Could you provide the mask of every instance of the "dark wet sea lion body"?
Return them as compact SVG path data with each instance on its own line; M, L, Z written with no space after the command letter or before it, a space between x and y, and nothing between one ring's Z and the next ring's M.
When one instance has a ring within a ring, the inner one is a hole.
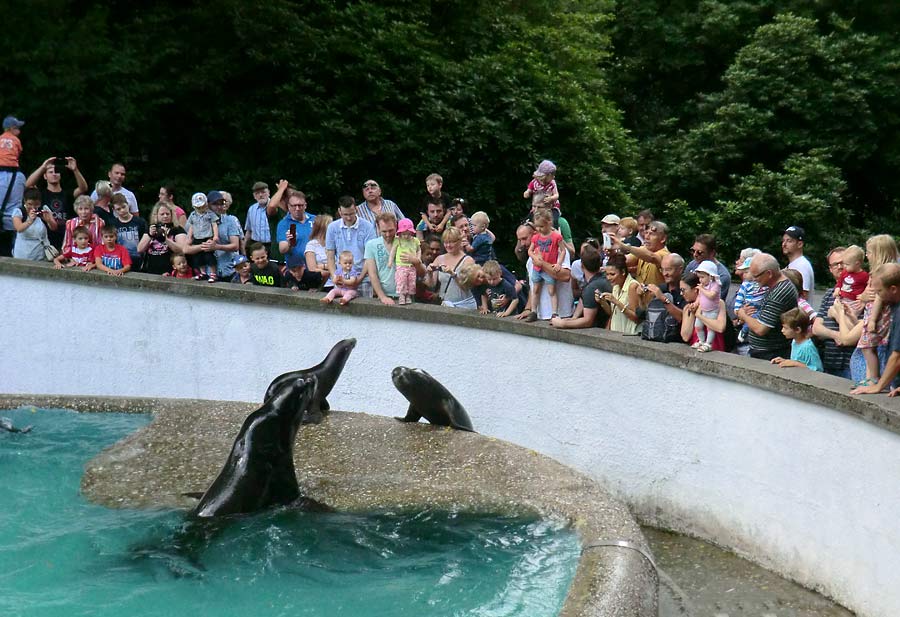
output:
M264 400L268 400L282 385L295 379L311 376L316 376L318 383L310 408L303 419L303 423L317 423L321 421L323 416L330 408L327 398L341 373L351 352L357 343L355 337L338 342L330 351L324 360L314 367L289 372L276 377L267 388Z
M410 403L407 415L397 419L406 422L416 422L423 417L433 424L471 432L476 432L465 409L453 395L439 382L424 370L401 367L396 367L392 372L392 382Z
M207 518L237 514L247 514L272 506L292 504L301 498L293 460L293 445L304 414L313 400L317 386L317 377L299 378L283 384L261 407L246 418L236 438L224 467L200 500L192 515L199 518Z

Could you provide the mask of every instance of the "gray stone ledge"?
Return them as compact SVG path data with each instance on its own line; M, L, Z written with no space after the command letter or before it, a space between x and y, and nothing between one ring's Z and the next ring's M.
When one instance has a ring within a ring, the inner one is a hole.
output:
M354 315L454 325L553 340L630 356L755 387L843 412L900 435L900 397L891 400L884 395L849 396L850 383L844 379L800 369L783 369L758 360L717 352L698 354L684 345L652 343L635 336L626 336L593 328L589 330L556 330L545 324L528 324L518 321L482 316L474 312L429 305L385 306L376 300L358 299L345 307L325 306L319 302L320 294L234 285L227 283L211 284L136 273L118 277L73 269L55 270L50 263L0 258L0 275L63 281L72 284L93 285L140 291L150 291L243 303L284 307L307 311L338 311Z
M590 478L532 450L489 437L425 424L405 424L386 417L360 413L332 412L321 425L301 427L295 445L295 464L303 493L340 511L362 512L434 509L545 518L563 520L577 532L583 547L610 540L627 540L650 554L645 538L626 508ZM152 423L103 451L86 465L81 491L91 501L114 508L190 508L196 503L183 493L204 491L220 471L243 420L256 406L237 402L138 398L0 395L0 409L30 405L88 411L154 412ZM569 617L656 617L658 581L651 565L634 550L604 546L584 550L560 616Z

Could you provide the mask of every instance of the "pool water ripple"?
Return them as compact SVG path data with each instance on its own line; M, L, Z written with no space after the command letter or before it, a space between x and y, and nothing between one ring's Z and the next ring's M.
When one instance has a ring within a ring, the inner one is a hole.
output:
M229 521L193 554L177 551L175 538L191 537L183 512L114 510L87 503L78 492L84 463L101 449L146 424L150 417L131 414L90 414L29 408L1 412L18 426L33 424L35 429L27 435L0 433L0 473L4 479L0 509L0 577L5 591L0 596L0 615L35 617L181 615L226 617L231 615L372 616L550 616L558 613L577 566L580 546L576 536L559 523L441 512L350 514L317 514L281 509Z

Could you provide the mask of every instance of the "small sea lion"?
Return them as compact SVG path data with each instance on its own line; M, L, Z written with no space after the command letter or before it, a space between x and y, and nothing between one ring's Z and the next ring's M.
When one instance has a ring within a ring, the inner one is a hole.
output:
M302 420L304 424L317 424L322 421L324 415L330 410L330 406L326 398L330 393L342 371L351 352L357 343L355 338L341 340L335 345L322 362L311 368L292 371L276 377L267 388L264 400L268 400L283 384L304 377L315 376L319 382L309 409Z
M468 414L456 398L437 380L424 370L401 367L396 367L392 372L392 382L410 403L407 416L395 419L405 422L416 422L423 417L433 424L471 432L475 432Z

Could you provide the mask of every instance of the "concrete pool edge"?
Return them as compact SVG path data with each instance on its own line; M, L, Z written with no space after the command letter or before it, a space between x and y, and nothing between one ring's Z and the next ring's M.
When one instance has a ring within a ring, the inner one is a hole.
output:
M562 519L577 532L584 548L609 540L625 540L649 555L649 545L626 507L591 479L537 452L489 437L427 425L405 425L388 418L361 413L335 412L322 425L302 427L294 450L298 477L307 495L343 511L365 511L426 508ZM153 412L153 422L110 447L87 463L81 489L89 500L111 507L162 507L187 508L193 503L181 493L203 491L220 469L242 420L256 406L240 402L105 397L0 395L0 408L15 408L30 405L87 412ZM653 568L637 550L604 546L584 550L560 616L656 616L657 582Z

